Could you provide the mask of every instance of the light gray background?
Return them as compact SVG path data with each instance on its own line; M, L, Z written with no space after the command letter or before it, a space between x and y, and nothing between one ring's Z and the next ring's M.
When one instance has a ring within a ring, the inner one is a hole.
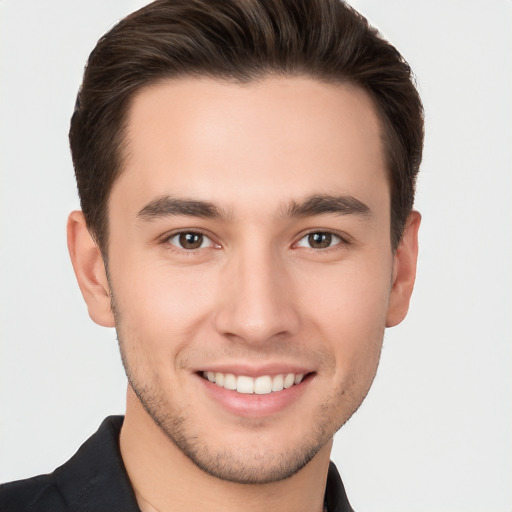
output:
M353 506L360 512L512 511L512 182L512 1L360 0L352 3L398 47L416 72L427 115L427 137L416 205L423 215L418 280L409 317L402 325L387 332L381 366L373 388L365 404L337 436L333 456L343 476ZM67 459L109 413L123 413L125 385L113 330L99 328L89 320L67 256L65 226L67 213L78 205L67 139L68 123L85 60L96 41L117 19L146 2L131 0L0 0L0 482L49 471Z

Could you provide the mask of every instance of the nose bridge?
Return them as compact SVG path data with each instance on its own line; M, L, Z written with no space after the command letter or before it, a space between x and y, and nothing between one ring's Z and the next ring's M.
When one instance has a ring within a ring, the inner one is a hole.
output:
M292 284L285 263L279 253L272 248L268 241L259 243L252 241L234 250L224 270L224 283L220 292L223 296L222 305L217 313L217 328L224 334L234 335L249 343L258 343L267 341L278 335L293 334L297 329L299 320L291 291Z

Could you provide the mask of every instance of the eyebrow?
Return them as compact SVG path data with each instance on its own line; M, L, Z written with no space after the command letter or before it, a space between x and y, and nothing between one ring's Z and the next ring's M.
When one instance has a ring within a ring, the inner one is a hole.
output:
M228 215L212 202L168 196L162 196L149 202L138 212L137 217L145 221L149 221L170 216L189 216L201 218L220 219L227 219ZM292 201L284 212L284 217L303 217L327 214L347 215L354 214L366 216L371 215L371 210L367 205L352 196L313 195L300 202Z
M153 200L148 203L138 212L137 217L146 221L150 221L159 218L174 216L188 216L204 218L222 219L228 216L211 202L182 198L178 198L170 196L163 196Z
M326 214L332 214L345 215L354 214L366 216L371 216L371 209L364 203L352 196L348 195L337 196L331 195L313 195L298 203L294 201L289 205L285 215L291 217L302 217Z

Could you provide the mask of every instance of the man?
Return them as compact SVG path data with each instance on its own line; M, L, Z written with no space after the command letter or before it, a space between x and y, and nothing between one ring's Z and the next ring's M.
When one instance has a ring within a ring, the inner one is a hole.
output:
M356 12L336 0L160 0L125 18L99 41L89 60L71 123L70 140L82 210L71 213L68 223L68 244L75 273L93 321L116 329L129 385L125 418L109 417L73 458L51 474L5 485L0 490L1 511L117 511L220 510L342 511L351 509L339 476L329 458L333 435L358 408L370 388L378 363L384 330L405 318L414 282L420 217L412 208L423 137L422 107L407 64Z

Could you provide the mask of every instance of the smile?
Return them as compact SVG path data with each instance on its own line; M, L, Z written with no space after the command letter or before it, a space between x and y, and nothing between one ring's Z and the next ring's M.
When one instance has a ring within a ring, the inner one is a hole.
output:
M304 379L304 374L296 374L292 373L284 374L280 374L272 376L268 375L259 376L255 378L243 375L237 376L233 374L207 371L202 373L203 377L212 383L227 390L232 390L244 394L257 394L262 395L282 391L300 383Z

